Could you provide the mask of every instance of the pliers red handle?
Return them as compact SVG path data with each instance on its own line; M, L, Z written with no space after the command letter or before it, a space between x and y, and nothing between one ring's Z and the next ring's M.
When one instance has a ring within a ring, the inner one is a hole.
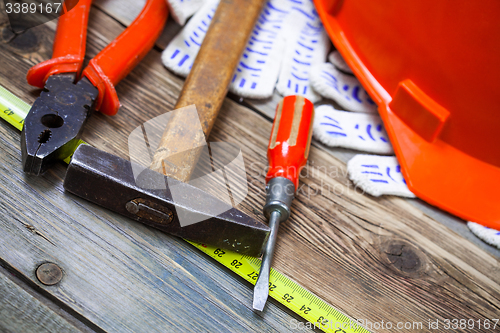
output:
M168 15L166 0L148 0L141 13L127 29L90 61L80 77L85 51L88 18L92 0L80 0L74 7L59 18L53 49L53 58L33 67L28 71L27 78L29 84L44 89L33 105L24 123L21 141L24 171L36 175L42 174L56 161L68 157L78 141L87 119L95 109L109 115L115 115L120 107L115 85L130 72L152 47L162 31Z

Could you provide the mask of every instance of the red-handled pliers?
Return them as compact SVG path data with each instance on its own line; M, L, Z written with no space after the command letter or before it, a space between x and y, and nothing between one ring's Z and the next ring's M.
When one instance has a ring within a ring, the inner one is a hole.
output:
M163 28L168 16L166 0L148 0L141 13L127 29L90 61L80 78L85 52L88 17L92 0L79 0L78 4L59 18L53 49L53 58L33 67L28 71L27 80L29 84L43 89L39 97L35 102L25 120L21 138L22 160L24 172L36 175L43 174L54 162L67 158L76 147L86 121L93 111L97 110L109 115L116 115L120 105L114 86L131 71L153 46Z

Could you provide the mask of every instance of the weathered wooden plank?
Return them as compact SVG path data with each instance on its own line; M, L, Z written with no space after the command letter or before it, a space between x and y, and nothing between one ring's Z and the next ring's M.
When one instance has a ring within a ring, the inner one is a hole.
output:
M278 270L286 272L314 292L359 318L368 316L382 320L425 320L434 318L466 318L479 315L494 316L498 308L498 276L499 262L446 228L436 223L402 199L392 197L382 198L372 198L356 192L346 175L345 164L320 150L312 148L307 174L302 180L302 187L293 206L293 216L281 229L275 264ZM222 140L229 138L233 129L246 136L234 135L242 146L256 145L243 151L254 167L250 173L253 193L263 189L263 172L256 171L255 165L265 166L266 139L272 125L258 122L254 114L240 112L236 118L227 118L231 123L220 122L212 138ZM399 269L390 263L402 253L393 253L392 247L399 249L406 248L420 259L413 266ZM467 310L471 302L478 302L479 312ZM263 196L255 196L255 206L263 204ZM481 279L489 291L474 284ZM421 308L426 302L430 308ZM325 281L337 281L332 285ZM364 310L356 312L362 306Z
M0 164L3 219L0 226L2 233L9 235L0 245L0 256L34 282L33 269L42 260L57 261L66 272L60 286L42 288L103 329L128 331L146 326L151 331L172 328L226 331L257 331L288 330L287 322L292 318L272 304L260 318L250 311L251 289L180 241L129 221L63 193L61 186L63 165L41 178L26 177L19 170L18 135L2 123L0 141L2 159ZM349 315L374 322L383 320L392 322L421 321L449 318L466 319L493 318L499 314L500 294L499 261L430 218L404 200L397 198L373 198L356 192L346 175L345 163L313 146L307 177L303 177L291 219L281 227L274 266ZM94 116L84 137L98 147L122 156L127 156L126 137L134 127L172 107L183 81L161 67L158 52L154 51L117 87L123 108L117 117ZM233 142L241 146L247 167L250 192L242 207L246 209L260 209L263 203L265 154L271 122L250 110L227 99L210 140ZM0 83L32 102L34 96L21 79L27 68L41 57L50 57L42 50L49 50L51 45L41 41L38 51L31 52L9 45L0 51ZM120 26L98 11L92 11L89 39L89 57L94 54L120 31ZM50 239L56 246L26 230L25 223L31 224Z
M61 181L65 171L62 165L41 178L26 176L20 172L19 134L3 122L0 137L1 155L0 178L3 183L0 210L3 217L0 228L3 235L0 247L0 257L71 309L103 330L125 332L164 332L172 329L210 331L288 331L288 322L294 317L273 304L267 310L268 317L262 320L251 311L252 291L249 286L184 242L122 218L63 193ZM161 64L152 71L147 64L159 64L157 51L128 77L118 88L120 97L127 96L124 108L117 117L112 118L96 115L91 121L85 139L105 150L127 156L126 144L127 136L131 129L152 117L162 113L171 106L175 97L165 98L160 95L179 93L181 81L171 77L163 78ZM25 71L39 58L50 57L50 51L35 55L13 45L8 45L0 51L0 83L31 102L36 95L36 90L32 95L24 80ZM105 43L101 38L112 38L121 27L98 11L92 11L88 47L88 56L95 55ZM45 287L39 284L34 275L35 268L43 261L53 261L62 267L65 273L62 283L52 287ZM34 31L35 37L51 33L52 24ZM159 81L164 88L156 89Z
M14 282L6 275L6 271L0 266L0 332L9 333L16 333L20 332L27 333L81 332L78 328L73 325L57 314L50 308L31 295Z
M143 8L147 0L127 0L123 1L117 0L93 0L93 6L97 7L105 13L112 14L112 18L118 21L124 26L129 26ZM170 16L168 20L172 20Z
M2 200L0 210L3 217L0 226L1 233L7 236L0 245L0 257L61 302L105 331L130 332L164 332L170 329L231 332L236 331L287 331L285 325L292 317L271 305L269 320L260 321L255 319L251 310L251 290L248 286L224 271L184 242L115 215L64 193L61 182L65 169L60 166L43 178L27 177L11 166L19 165L19 150L14 145L20 137L2 124L0 174ZM64 272L63 280L57 285L49 287L40 284L34 274L37 267L45 261L57 263Z

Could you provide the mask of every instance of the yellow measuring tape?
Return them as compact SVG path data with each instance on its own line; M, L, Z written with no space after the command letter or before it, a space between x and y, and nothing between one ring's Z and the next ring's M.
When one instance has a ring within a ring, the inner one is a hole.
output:
M1 117L16 128L21 131L23 126L24 120L30 110L30 106L11 93L1 86L0 87L0 105Z
M371 333L361 326L354 320L348 317L284 275L271 268L269 288L269 295L276 300L309 322L290 322L290 328L318 328L326 332L345 333ZM194 246L252 284L256 283L262 260L253 257L243 256L237 253L193 242L186 241ZM0 85L0 116L19 130L22 130L24 119L29 112L30 106L5 89Z

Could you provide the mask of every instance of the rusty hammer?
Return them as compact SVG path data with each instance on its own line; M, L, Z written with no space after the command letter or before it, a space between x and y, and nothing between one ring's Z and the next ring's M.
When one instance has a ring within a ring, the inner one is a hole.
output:
M143 223L176 236L253 256L259 256L268 237L270 230L267 225L245 214L212 195L186 183L190 178L197 164L201 149L209 135L228 90L229 85L252 30L264 4L264 0L221 0L213 18L204 40L176 104L175 110L195 104L202 131L193 130L193 123L182 118L182 113L173 113L164 131L150 167L141 173L141 184L151 183L151 187L138 186L132 170L133 166L131 162L86 145L80 146L74 154L68 168L63 187L69 192ZM181 226L179 213L204 217L198 223ZM180 203L174 199L173 186L184 194L188 194L191 201ZM200 205L209 208L220 207L221 213L214 215L201 210ZM165 185L164 189L152 189L160 176ZM229 30L232 37L228 38Z

